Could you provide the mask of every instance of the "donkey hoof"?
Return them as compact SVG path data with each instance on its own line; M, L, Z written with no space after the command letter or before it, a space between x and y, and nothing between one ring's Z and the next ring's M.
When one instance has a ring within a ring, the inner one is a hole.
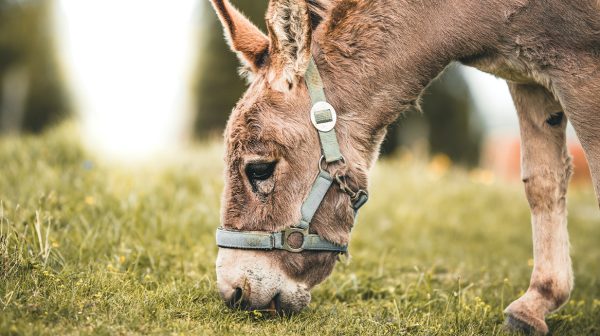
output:
M533 336L542 335L546 335L548 332L548 327L544 321L535 321L527 322L523 319L509 313L506 317L505 324L505 329L510 332L519 332L524 334Z

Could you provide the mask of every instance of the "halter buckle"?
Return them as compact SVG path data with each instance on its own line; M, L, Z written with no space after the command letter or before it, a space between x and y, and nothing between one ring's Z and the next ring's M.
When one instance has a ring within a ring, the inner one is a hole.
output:
M308 234L308 229L299 228L295 227L291 227L285 229L282 233L282 248L288 252L297 253L302 252L304 249ZM299 248L295 248L290 245L288 239L293 233L298 233L302 235L302 242Z
M335 110L332 105L324 101L319 101L314 104L311 109L310 116L311 121L313 125L318 131L323 132L328 132L332 130L335 126L337 121L337 115Z
M350 198L351 203L353 210L358 211L368 200L368 191L361 189L353 190L347 181L347 175L334 174L334 178L338 185L341 191L347 194Z
M356 211L358 211L363 205L367 203L368 199L368 192L362 189L360 189L355 193L355 197L351 197L352 208Z

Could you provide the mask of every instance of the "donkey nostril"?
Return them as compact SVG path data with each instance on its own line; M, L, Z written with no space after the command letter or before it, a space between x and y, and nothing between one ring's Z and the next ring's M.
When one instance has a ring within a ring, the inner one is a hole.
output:
M232 308L239 308L243 309L246 304L245 300L244 299L244 292L242 288L238 287L236 287L233 294L227 303Z
M240 287L236 287L235 290L235 292L233 298L234 302L238 303L242 300L243 296L243 291Z

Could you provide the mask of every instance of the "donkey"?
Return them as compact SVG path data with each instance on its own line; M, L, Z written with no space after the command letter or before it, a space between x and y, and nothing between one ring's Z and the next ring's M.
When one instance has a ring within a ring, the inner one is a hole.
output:
M237 53L250 83L247 91L233 110L225 130L226 164L222 211L222 227L216 236L219 249L216 265L218 288L223 299L231 305L239 304L248 309L274 308L284 312L297 312L309 304L311 289L330 274L338 257L349 241L354 218L355 192L367 190L367 174L375 162L388 125L407 109L417 107L424 88L452 62L459 62L506 79L518 111L522 144L522 177L532 216L534 265L528 291L505 309L508 327L543 334L548 332L545 316L561 307L568 299L573 286L565 204L568 181L572 173L571 159L566 146L565 131L567 119L571 121L586 152L597 196L600 202L600 0L563 1L507 0L468 1L462 0L271 0L266 15L268 35L264 34L226 0L211 0L224 28L226 38L232 50ZM315 130L314 97L323 88L326 100L338 112L336 121L326 120L335 124L335 140L344 159L320 161L330 142L322 137L325 131ZM306 204L311 202L323 173L315 180L318 168L336 178L321 193L306 225L295 225L304 222ZM315 243L325 242L340 249L302 249L307 239Z

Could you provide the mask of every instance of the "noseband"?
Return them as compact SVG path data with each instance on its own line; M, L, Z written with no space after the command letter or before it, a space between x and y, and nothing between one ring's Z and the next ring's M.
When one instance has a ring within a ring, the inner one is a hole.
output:
M318 164L319 172L312 186L310 193L301 206L301 219L298 224L279 232L234 231L219 227L216 232L216 241L218 246L222 248L261 250L270 250L277 249L296 253L304 251L327 251L343 253L347 253L347 245L339 245L329 241L316 234L309 233L310 223L328 191L334 182L338 183L340 190L349 195L355 216L357 212L368 200L368 193L361 189L354 191L348 186L345 176L337 174L331 175L326 169L329 164L336 163L346 164L340 150L335 131L337 116L334 108L327 102L321 77L312 57L304 79L313 105L310 114L311 121L318 132L320 140L322 156ZM303 237L302 244L298 247L291 246L289 242L290 236L299 234Z

